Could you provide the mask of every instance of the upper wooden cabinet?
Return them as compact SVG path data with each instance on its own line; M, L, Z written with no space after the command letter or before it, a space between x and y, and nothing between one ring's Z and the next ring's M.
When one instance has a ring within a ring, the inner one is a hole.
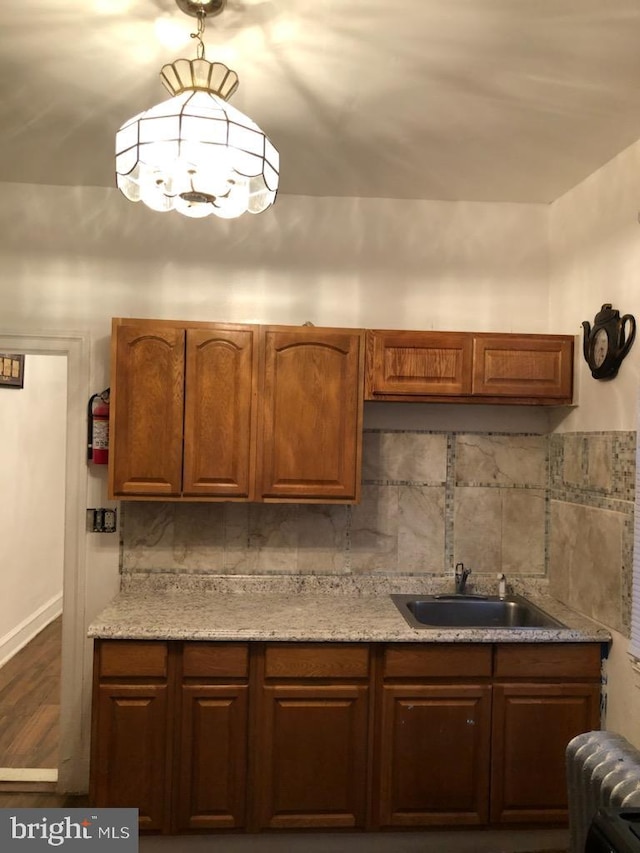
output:
M260 494L263 499L354 500L359 498L363 399L364 333L360 331L308 327L296 328L275 326L263 329L264 365L260 412L260 436L258 446L260 465Z
M373 330L367 332L367 350L365 376L365 400L380 400L557 405L570 403L572 399L573 357L574 337L559 335L528 335L450 332Z
M255 432L256 331L254 327L228 324L201 325L192 327L166 321L117 320L113 320L110 431L110 492L113 497L173 497L184 496L247 499L252 495L253 468L252 439Z
M472 394L487 397L527 398L533 402L548 400L558 402L572 400L573 358L573 336L490 334L478 334L473 336L473 365Z
M348 330L117 319L113 320L110 443L110 497L117 498L354 502L359 498L364 360L364 331Z

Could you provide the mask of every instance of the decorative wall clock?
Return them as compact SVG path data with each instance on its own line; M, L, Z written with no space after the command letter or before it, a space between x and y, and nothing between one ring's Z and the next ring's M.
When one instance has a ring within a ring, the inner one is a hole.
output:
M635 318L629 313L621 317L619 311L612 308L611 303L605 303L596 315L592 328L588 321L583 321L582 325L584 330L583 350L584 356L591 370L592 376L597 379L611 379L616 376L622 361L629 351L635 339L636 327Z

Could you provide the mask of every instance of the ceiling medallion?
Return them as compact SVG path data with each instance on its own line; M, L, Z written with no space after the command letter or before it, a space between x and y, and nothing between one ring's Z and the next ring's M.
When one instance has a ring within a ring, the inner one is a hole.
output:
M222 63L205 60L203 39L206 16L221 13L227 0L175 0L182 12L198 18L198 30L191 36L199 41L196 60L179 59L162 67L160 80L173 97L126 121L116 134L116 185L130 201L140 201L158 212L174 210L193 218L202 218L212 214L222 218L236 218L245 212L260 213L272 205L277 193L279 177L279 155L272 143L254 122L226 102L239 86L237 74Z
M190 16L197 17L203 13L208 17L212 17L220 13L224 8L226 4L226 0L176 0L177 5L181 11Z

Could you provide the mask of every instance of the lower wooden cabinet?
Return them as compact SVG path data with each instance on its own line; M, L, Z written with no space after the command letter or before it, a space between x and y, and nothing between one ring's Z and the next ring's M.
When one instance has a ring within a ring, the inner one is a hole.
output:
M567 820L567 795L564 752L567 744L575 735L599 727L599 684L559 684L525 683L494 686L493 715L493 756L491 786L491 819L493 823L559 823Z
M164 642L96 642L94 658L94 677L90 798L96 806L139 808L139 825L142 830L167 831L169 827L169 808L168 797L171 769L171 740L169 728L169 673L168 644Z
M99 690L96 711L99 722L94 737L95 748L93 765L94 781L92 800L94 804L112 807L137 807L139 811L139 825L142 830L166 830L168 816L167 799L168 767L167 690L166 685L148 684L144 685L121 684L117 685L102 685Z
M565 748L571 737L599 726L600 644L486 644L222 643L96 640L90 802L99 807L139 807L141 830L170 833L315 829L377 829L464 826L552 825L566 823Z
M368 687L363 685L325 684L316 685L280 684L263 687L261 723L259 737L260 749L255 784L258 825L260 829L313 828L364 828L366 817L367 769Z
M256 752L253 777L255 825L259 829L314 828L364 828L366 821L368 770L370 651L367 644L322 644L268 643L256 649L256 679L259 686L255 711Z
M379 815L380 825L385 827L449 825L481 825L487 823L490 755L491 686L470 684L448 685L431 685L383 686L380 755L380 796Z
M177 830L242 828L245 824L248 690L248 685L189 685L182 685L182 705L175 765L175 817Z
M597 645L568 644L528 645L506 644L496 647L494 669L492 734L491 821L498 824L545 824L567 822L567 790L565 772L565 747L576 734L600 728L600 653Z

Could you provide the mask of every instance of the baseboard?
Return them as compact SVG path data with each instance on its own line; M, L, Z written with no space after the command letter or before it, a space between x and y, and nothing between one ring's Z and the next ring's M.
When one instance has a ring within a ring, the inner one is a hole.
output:
M0 668L14 656L51 622L61 614L63 605L62 592L52 598L0 639Z
M41 792L56 791L58 772L56 768L24 768L0 767L0 792Z

